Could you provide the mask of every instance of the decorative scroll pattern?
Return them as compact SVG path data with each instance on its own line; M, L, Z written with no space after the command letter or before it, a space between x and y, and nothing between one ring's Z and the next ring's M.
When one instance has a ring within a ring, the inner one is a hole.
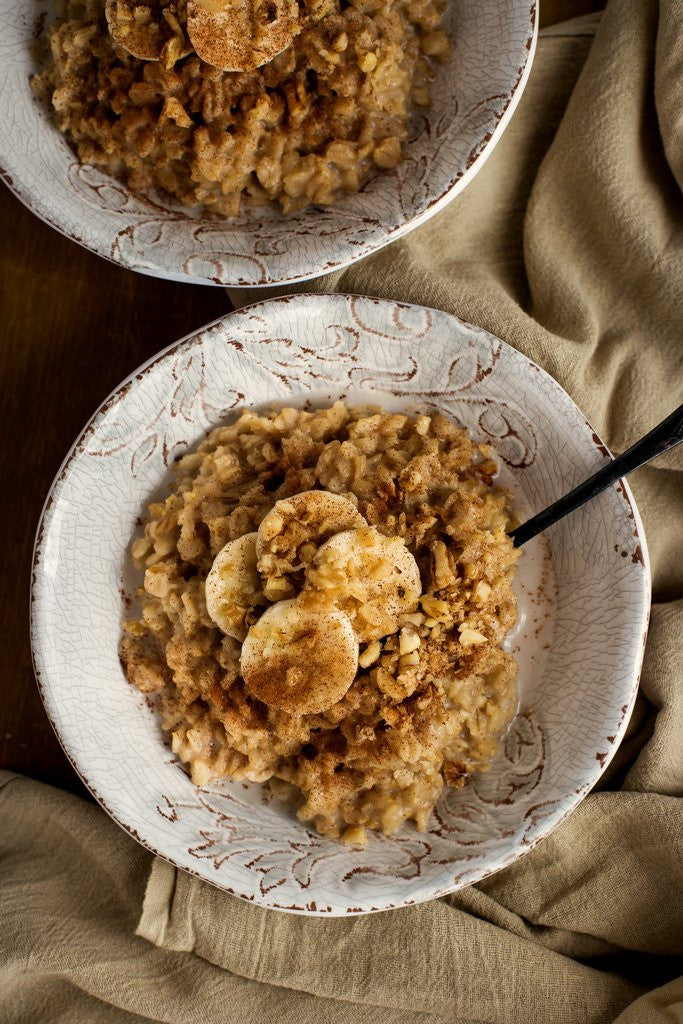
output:
M78 165L68 145L51 122L49 113L33 100L28 80L35 69L32 56L37 17L42 25L50 9L50 0L0 0L3 34L0 49L0 175L37 215L80 244L129 268L176 279L237 286L274 284L308 279L358 260L427 219L462 188L483 162L482 153L494 145L521 92L532 58L536 27L536 0L450 0L447 17L454 44L449 60L438 69L433 88L433 104L428 113L415 118L405 159L396 170L378 175L361 192L332 207L319 207L287 218L275 210L259 210L229 221L175 205L154 195L134 196L125 186L93 167Z

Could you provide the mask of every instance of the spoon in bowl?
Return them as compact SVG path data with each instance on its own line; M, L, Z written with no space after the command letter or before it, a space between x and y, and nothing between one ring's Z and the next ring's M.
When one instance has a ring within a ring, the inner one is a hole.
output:
M577 508L599 494L608 487L641 466L673 448L683 441L683 404L656 427L621 455L610 461L594 474L567 494L510 532L515 547L520 547Z

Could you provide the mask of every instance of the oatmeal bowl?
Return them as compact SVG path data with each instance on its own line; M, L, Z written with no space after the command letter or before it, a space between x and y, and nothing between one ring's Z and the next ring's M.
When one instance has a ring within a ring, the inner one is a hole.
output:
M235 286L275 285L309 279L364 257L426 220L457 194L481 167L511 117L528 77L536 41L536 4L531 0L275 0L241 0L241 5L209 0L0 0L5 32L0 65L0 170L8 186L43 220L101 256L136 270L176 280Z
M148 849L234 895L274 909L325 915L355 914L404 906L451 892L509 864L551 832L599 779L624 734L637 689L650 604L647 553L637 510L625 484L609 490L519 550L514 548L509 530L593 472L609 455L581 413L552 377L487 332L435 310L355 296L302 296L276 299L240 310L172 346L132 374L102 405L69 452L48 497L36 542L32 595L32 639L37 679L48 715L73 766L108 813Z

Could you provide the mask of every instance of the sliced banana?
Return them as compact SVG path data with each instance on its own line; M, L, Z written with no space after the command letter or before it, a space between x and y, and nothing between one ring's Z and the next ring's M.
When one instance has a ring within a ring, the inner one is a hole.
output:
M136 58L148 61L162 61L170 66L178 59L192 52L192 46L187 42L177 16L178 12L174 2L159 6L155 17L151 7L142 0L105 0L105 14L110 34L114 42Z
M248 71L264 65L289 46L301 28L297 0L187 0L187 31L197 54L202 60L224 71Z
M256 550L256 532L245 535L226 544L215 558L206 580L205 593L207 611L214 623L227 635L242 641L247 634L246 617L252 608L266 603L262 590L262 582L257 569Z
M312 590L328 596L335 606L346 613L352 621L357 639L361 642L373 641L397 630L400 614L415 611L422 587L418 565L402 539L385 537L371 526L337 533L321 546L307 571L303 595Z
M269 706L295 714L309 714L327 710L342 698L355 678L358 664L358 645L351 622L345 614L332 608L305 607L297 600L286 600L271 606L250 629L242 646L241 657L241 671L247 690Z
M264 591L273 600L294 596L294 588L287 575L307 566L321 544L339 532L368 525L352 501L340 495L321 490L310 490L278 501L262 521L258 530L256 549L258 568L265 580Z
M297 0L188 0L185 14L177 10L174 0L157 6L141 0L105 0L105 13L110 33L115 42L134 57L149 61L163 61L168 67L194 50L203 61L225 71L248 71L264 65L289 46L302 27Z

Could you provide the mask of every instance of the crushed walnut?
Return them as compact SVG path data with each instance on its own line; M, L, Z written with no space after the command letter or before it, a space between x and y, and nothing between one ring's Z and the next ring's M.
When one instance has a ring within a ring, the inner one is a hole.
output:
M406 415L336 404L313 412L287 408L262 415L247 410L228 425L215 428L197 448L177 461L175 483L166 500L150 504L143 535L132 542L133 560L144 572L141 617L125 624L120 656L130 683L155 696L174 751L188 766L197 786L224 776L276 784L293 796L299 818L325 835L362 843L368 828L391 833L409 819L423 830L445 784L461 787L474 772L487 770L516 708L516 663L502 645L517 616L512 584L517 554L507 533L511 520L508 493L495 486L496 463L488 447L477 443L442 415Z

